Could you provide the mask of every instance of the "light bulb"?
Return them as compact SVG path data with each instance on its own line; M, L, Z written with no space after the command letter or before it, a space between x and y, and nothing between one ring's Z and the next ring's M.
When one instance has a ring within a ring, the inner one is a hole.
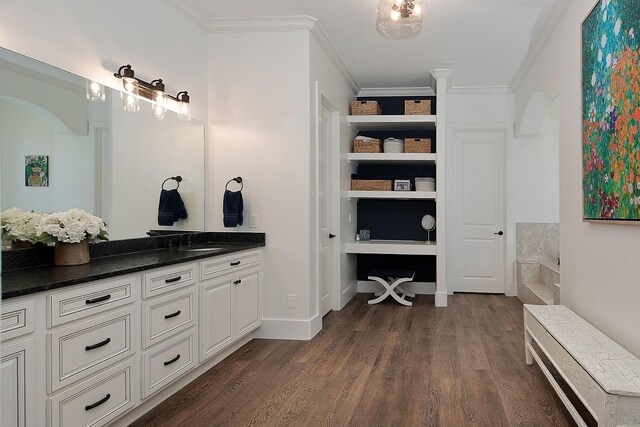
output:
M105 101L106 97L105 91L103 85L93 81L87 80L86 85L87 85L86 96L88 100L94 101L98 102Z
M127 91L125 92L138 94L138 82L134 78L130 78L124 77L122 79L123 88Z
M413 9L413 14L417 17L421 15L422 11L422 9L420 5L416 3Z
M393 10L391 13L391 18L393 21L397 21L401 18L401 14L400 11L396 10Z

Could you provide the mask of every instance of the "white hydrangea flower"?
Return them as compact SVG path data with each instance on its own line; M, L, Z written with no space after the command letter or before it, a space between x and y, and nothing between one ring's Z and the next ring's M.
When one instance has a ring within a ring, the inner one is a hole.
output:
M38 235L41 236L52 242L57 241L67 243L78 243L85 239L92 241L98 239L107 240L107 230L106 225L103 220L80 209L71 209L65 212L46 215L42 219L38 227Z
M37 226L41 220L42 214L32 212L24 211L18 208L11 208L1 213L0 227L2 230L3 237L13 241L23 241L32 243L36 243L40 240L37 235Z

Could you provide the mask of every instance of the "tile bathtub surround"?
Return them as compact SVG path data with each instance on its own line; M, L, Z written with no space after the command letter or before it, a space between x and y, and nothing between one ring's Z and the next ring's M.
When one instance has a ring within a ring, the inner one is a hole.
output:
M531 262L540 261L538 262L548 261L557 262L559 255L559 224L555 223L516 223L516 259L520 261Z

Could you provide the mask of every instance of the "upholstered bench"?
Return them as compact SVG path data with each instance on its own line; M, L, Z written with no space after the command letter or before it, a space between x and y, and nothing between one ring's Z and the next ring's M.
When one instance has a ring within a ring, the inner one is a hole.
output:
M571 388L600 426L640 426L640 360L632 354L566 307L561 305L540 306L536 305L524 305L525 345L526 363L531 366L535 360L579 426L586 426L586 424L543 362L533 346L534 341Z
M403 270L371 270L368 275L368 279L379 283L384 287L384 291L374 294L377 298L367 301L371 305L379 303L390 296L398 302L406 306L412 306L411 302L406 300L407 297L415 297L415 295L406 291L399 286L402 283L412 282L415 276L415 271ZM397 290L401 295L396 292Z

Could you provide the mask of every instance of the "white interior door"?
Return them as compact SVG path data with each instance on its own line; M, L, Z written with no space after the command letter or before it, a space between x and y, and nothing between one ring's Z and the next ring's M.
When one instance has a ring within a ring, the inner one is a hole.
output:
M506 136L505 131L487 130L453 130L453 144L452 185L450 189L452 193L452 211L450 216L452 224L452 240L450 257L451 279L451 289L455 292L505 293L504 274L504 226L505 192L504 185L505 165L504 161Z
M318 185L319 229L319 275L321 303L320 304L322 317L331 310L333 304L332 302L331 281L333 277L332 262L332 255L331 220L332 216L331 177L331 113L323 103L321 106L318 124Z

